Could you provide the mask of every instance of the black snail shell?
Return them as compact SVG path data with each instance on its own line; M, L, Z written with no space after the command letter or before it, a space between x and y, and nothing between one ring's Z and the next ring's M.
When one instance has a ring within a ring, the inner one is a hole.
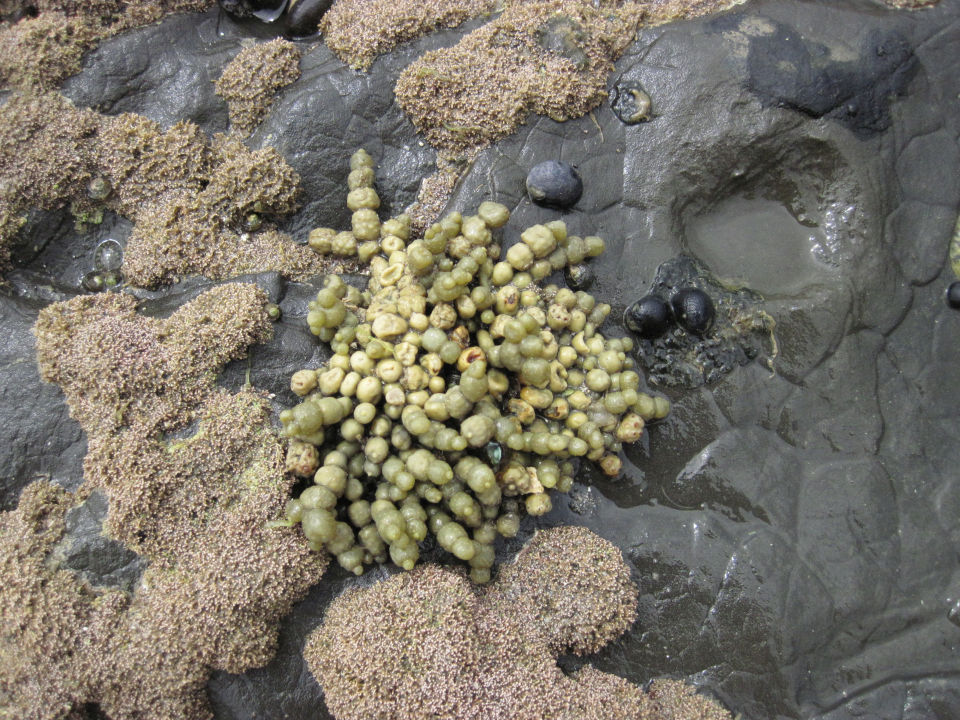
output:
M659 297L652 295L648 295L641 298L626 309L624 320L627 327L632 331L644 338L651 339L658 337L666 331L669 325L671 317L671 310L665 301Z
M960 309L960 281L955 281L949 285L946 292L946 301L948 306L953 309Z
M715 316L715 307L709 296L703 291L697 288L690 287L679 290L671 296L670 303L674 318L681 327L693 334L700 335L706 332L712 326Z
M264 22L272 22L278 19L287 8L288 0L218 0L220 7L229 14L239 18L254 17Z
M529 171L526 181L526 188L531 199L538 205L560 209L565 209L574 205L581 197L583 190L583 182L577 171L571 166L562 162L551 160L537 164Z

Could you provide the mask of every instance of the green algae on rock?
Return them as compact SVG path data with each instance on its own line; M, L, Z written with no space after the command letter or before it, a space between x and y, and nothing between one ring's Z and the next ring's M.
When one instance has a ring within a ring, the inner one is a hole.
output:
M617 548L583 527L542 529L484 591L470 584L461 572L429 564L361 589L349 590L331 603L322 624L309 636L303 654L323 690L328 707L337 720L359 720L374 717L406 718L441 717L469 720L492 717L666 720L672 718L730 719L730 715L718 705L685 689L676 694L689 700L686 710L692 710L695 697L703 714L668 714L681 707L646 693L626 680L586 666L569 677L555 663L561 652L591 653L619 637L634 621L638 591Z
M243 136L249 135L262 120L269 110L276 92L299 78L300 50L291 42L279 38L243 49L226 67L215 85L216 92L227 101L231 126Z
M267 662L274 654L278 621L322 574L327 557L310 553L292 532L266 529L267 521L281 510L292 481L285 473L283 445L269 427L269 403L251 390L231 394L213 387L217 369L271 332L264 293L252 285L236 284L211 289L163 321L136 315L133 298L119 294L80 297L44 308L36 325L41 376L62 386L71 412L88 434L85 481L75 496L41 482L25 489L19 509L0 515L0 555L4 572L0 604L5 609L0 648L0 683L17 717L61 718L94 702L111 718L210 718L203 688L213 668L235 673ZM91 589L72 573L59 567L50 550L63 534L64 513L94 490L104 492L110 504L103 532L141 554L150 563L133 594ZM165 436L196 421L186 438Z
M526 228L500 261L499 231L510 219L506 206L484 201L475 215L450 214L419 238L412 237L406 215L379 222L372 158L362 149L352 156L347 205L353 212L351 232L319 227L310 233L309 245L316 253L353 258L371 268L368 288L363 293L332 274L309 307L307 322L312 332L333 348L334 356L320 368L299 370L291 379L291 389L304 401L280 414L284 434L292 439L290 466L315 481L287 506L287 523L300 523L311 547L332 552L343 567L360 575L367 564L390 560L410 570L419 558L419 544L432 534L441 548L471 565L471 578L480 584L490 579L496 537L516 535L521 509L534 517L551 511L550 489L567 492L572 485L576 458L595 461L608 476L619 476L621 445L639 440L646 422L666 416L669 404L640 392L641 376L633 370L631 339L605 338L598 330L611 309L586 293L537 283L565 267L602 254L605 242L597 236L573 237L560 220ZM473 454L493 442L502 448L497 465Z

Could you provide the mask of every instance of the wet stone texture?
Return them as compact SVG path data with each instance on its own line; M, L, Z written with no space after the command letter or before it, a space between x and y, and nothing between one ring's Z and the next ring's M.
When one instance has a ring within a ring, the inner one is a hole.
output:
M615 306L607 330L614 335L624 308L654 287L661 264L692 256L719 287L745 297L775 320L776 358L766 340L723 373L692 383L649 383L672 398L674 412L626 453L625 478L613 483L585 471L575 493L536 524L585 524L623 549L641 589L638 621L626 635L593 659L599 668L641 683L660 674L689 678L748 719L960 718L959 628L954 610L960 597L960 366L957 362L960 314L946 307L943 291L955 279L945 257L960 201L960 5L954 0L910 14L871 4L763 1L714 17L642 30L609 79L610 90L643 87L655 109L650 121L626 125L606 103L589 116L562 124L534 116L518 133L483 151L457 186L449 209L468 211L489 198L512 208L505 243L515 242L521 227L562 216L573 234L604 236L609 250L595 262L592 293ZM454 43L463 28L426 37L377 60L368 75L349 70L320 43L302 45L301 78L280 93L249 144L276 147L301 176L301 208L283 227L300 241L313 226L345 227L343 158L362 145L377 159L384 218L410 203L435 159L393 102L393 85L401 69L426 50ZM10 509L23 485L40 476L73 488L81 478L85 440L56 389L39 382L29 329L42 305L69 296L104 236L125 240L123 222L80 235L57 213L33 217L0 302L4 331L0 351L0 506ZM226 107L212 85L247 37L269 37L269 29L225 19L209 15L179 18L115 38L88 56L85 71L64 86L75 103L109 113L137 111L165 125L191 118L209 133L227 129ZM282 626L279 656L262 670L213 676L208 693L218 718L326 718L321 694L300 656L304 640L339 591L386 575L383 569L357 579L332 569ZM255 278L285 313L271 342L228 368L222 382L235 389L247 380L276 394L278 407L294 403L286 384L291 371L320 364L319 350L303 324L313 287L264 274ZM70 567L101 584L123 587L139 572L124 550L96 540L96 499L69 526ZM531 204L523 184L530 167L550 158L574 165L584 179L583 197L563 213ZM144 311L165 315L210 284L192 280L144 297ZM519 538L501 547L504 558L515 552L536 526L528 519Z

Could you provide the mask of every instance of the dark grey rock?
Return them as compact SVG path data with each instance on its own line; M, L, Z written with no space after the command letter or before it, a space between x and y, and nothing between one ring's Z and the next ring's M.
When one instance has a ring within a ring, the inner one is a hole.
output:
M65 537L53 548L53 556L61 559L61 567L72 570L94 586L119 589L131 593L147 565L146 561L120 543L104 537L101 532L102 523L107 513L108 503L106 498L101 492L93 492L83 503L69 510L65 518Z
M34 480L47 480L71 489L76 488L82 480L81 461L86 452L86 439L76 422L71 419L59 388L41 381L38 371L31 328L43 303L4 294L0 299L0 322L4 330L0 337L0 448L0 509L8 510L15 506L21 489Z
M285 27L285 33L288 37L299 38L309 38L317 35L317 27L322 17L331 6L333 0L300 0L288 8L284 23Z
M828 117L842 123L859 135L867 135L884 130L890 126L889 105L892 99L904 94L917 69L911 46L906 37L896 30L871 30L861 43L856 56L848 60L837 60L828 46L804 36L791 27L777 24L773 31L750 39L748 54L748 87L768 102L796 109L814 118ZM718 30L726 29L738 20L736 14L724 16L714 24Z

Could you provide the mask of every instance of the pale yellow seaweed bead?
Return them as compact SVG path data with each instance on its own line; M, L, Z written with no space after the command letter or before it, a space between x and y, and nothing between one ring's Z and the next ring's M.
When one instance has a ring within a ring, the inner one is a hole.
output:
M528 228L521 234L521 239L527 246L531 252L533 257L539 260L546 257L556 249L557 245L557 239L553 232L546 226L537 224ZM527 262L525 266L521 267L510 260L510 252L509 249L507 259L515 268L523 270L527 269L531 263Z
M531 266L534 260L534 254L530 246L524 243L516 243L507 250L506 259L507 263L515 270L525 270ZM546 231L548 235L552 238L552 234Z
M408 330L408 324L404 318L399 315L391 313L386 313L378 316L373 322L371 329L375 336L382 339L388 339L397 337L403 335Z
M380 204L380 200L378 195L372 187L360 187L350 190L347 197L347 207L352 211L356 211L362 209L370 209L375 210L379 208Z
M643 418L638 414L634 412L627 412L621 419L616 430L616 436L618 440L624 443L632 443L637 441L642 435L645 424Z
M291 377L290 385L291 391L301 397L306 395L317 387L317 373L313 370L301 370L294 373Z
M376 212L371 209L361 209L354 212L351 219L353 233L358 240L363 241L374 241L379 238L380 230L380 222Z
M374 163L373 159L365 149L360 148L353 153L350 159L350 166L351 170L355 170L366 167L369 168L374 168Z
M328 228L316 228L311 230L308 236L308 244L311 249L318 254L323 255L331 254L333 249L333 240L337 233L335 230Z
M505 205L490 201L484 201L478 206L477 215L489 228L499 228L506 224L510 216L510 211Z
M331 250L332 254L343 256L352 256L357 254L357 238L354 233L346 231L335 234L331 241Z
M473 246L483 246L489 244L491 237L491 233L483 219L477 215L465 217L461 226L461 235Z
M379 243L375 241L368 241L359 245L357 252L358 259L362 262L368 262L379 253L380 249Z
M568 238L567 228L564 221L560 220L553 220L544 224L552 233L558 243L564 243Z
M386 221L381 225L381 233L383 237L390 235L394 236L405 242L410 238L410 219L406 214L402 214Z

